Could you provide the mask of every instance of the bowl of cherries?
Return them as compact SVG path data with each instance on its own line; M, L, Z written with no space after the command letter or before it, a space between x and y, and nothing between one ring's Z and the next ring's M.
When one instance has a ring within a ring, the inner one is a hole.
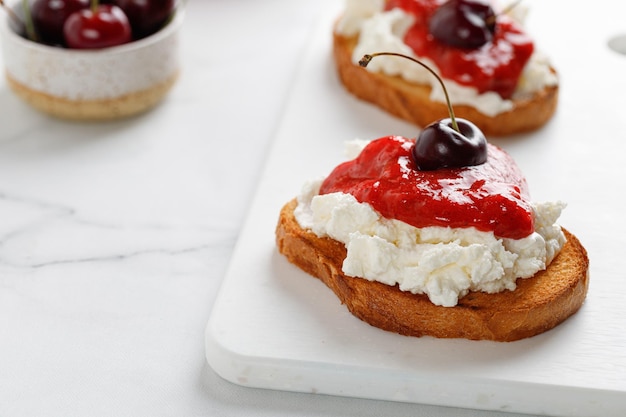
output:
M74 120L107 120L132 116L146 111L158 105L175 84L180 72L179 51L179 35L184 13L181 0L14 0L13 4L0 0L6 12L6 20L0 23L3 59L7 84L14 93L36 109L60 118Z

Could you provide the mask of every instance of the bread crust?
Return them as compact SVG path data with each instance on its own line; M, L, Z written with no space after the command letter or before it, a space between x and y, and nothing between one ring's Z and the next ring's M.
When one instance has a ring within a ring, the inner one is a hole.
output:
M340 81L346 89L358 98L376 105L391 114L421 127L425 126L435 121L449 116L447 106L443 103L430 101L431 86L411 83L397 76L391 76L365 70L352 62L352 54L358 40L358 36L346 37L339 34L335 31L333 35L333 55ZM466 105L454 105L455 116L472 121L488 136L504 136L536 130L545 124L555 113L558 101L558 85L546 87L531 96L515 100L513 109L491 117L479 112L476 108Z
M589 263L586 250L575 236L566 230L567 243L548 268L527 279L518 279L516 290L492 294L472 292L460 299L456 307L437 306L431 302L426 295L400 291L398 287L342 274L342 264L347 254L344 244L329 238L320 238L310 231L301 228L293 214L298 202L294 199L282 207L276 229L276 241L278 249L290 262L309 274L320 279L332 290L353 315L375 327L408 336L433 336L439 338L459 338L508 342L534 336L555 327L579 310L587 294L589 277L588 270Z

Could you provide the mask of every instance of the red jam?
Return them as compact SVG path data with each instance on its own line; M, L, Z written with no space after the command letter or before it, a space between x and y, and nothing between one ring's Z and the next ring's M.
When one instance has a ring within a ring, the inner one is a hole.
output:
M460 85L474 87L481 93L493 91L506 99L510 98L515 90L522 71L533 52L534 48L532 40L517 23L504 14L498 16L494 37L492 41L476 49L462 49L442 44L429 33L428 22L434 11L447 0L387 0L386 9L390 10L397 7L415 16L415 23L406 33L404 41L414 52L419 57L427 57L435 63L444 78L453 80Z
M360 202L369 204L385 218L400 220L419 228L433 226L460 228L474 227L479 230L494 233L497 237L517 239L530 235L535 229L526 181L513 159L498 147L488 144L488 158L486 163L469 167L428 171L420 171L415 168L411 150L414 144L413 140L397 136L387 136L369 143L356 159L339 164L321 185L320 194L339 192L351 194Z

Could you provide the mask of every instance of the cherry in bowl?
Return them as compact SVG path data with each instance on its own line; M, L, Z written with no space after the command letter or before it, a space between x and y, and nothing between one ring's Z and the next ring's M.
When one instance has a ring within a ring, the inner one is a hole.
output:
M88 9L90 5L90 0L35 0L30 7L30 11L33 24L38 37L38 41L48 44L53 45L65 46L65 41L63 31L64 24L68 17L79 10ZM22 10L21 17L24 14Z
M132 41L132 31L130 23L125 13L118 6L107 4L101 4L96 7L83 9L76 11L68 16L63 25L63 32L65 43L69 48L76 49L98 49L121 45Z
M177 0L108 0L105 2L118 6L126 15L131 25L134 39L141 39L154 33L164 26L173 14L177 6Z

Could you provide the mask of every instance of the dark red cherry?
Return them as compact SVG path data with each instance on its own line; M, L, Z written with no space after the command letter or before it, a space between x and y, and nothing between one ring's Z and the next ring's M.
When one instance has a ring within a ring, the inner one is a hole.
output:
M487 43L492 40L495 30L495 26L496 16L488 0L450 0L438 8L432 16L429 22L429 32L441 43L455 47L472 49L477 48Z
M139 39L154 33L160 29L172 14L175 8L176 0L109 0L106 2L114 4L121 8L127 16L131 24L134 38Z
M412 151L415 162L419 170L435 170L441 168L457 168L484 164L487 160L487 142L483 133L472 123L464 119L455 118L459 131L455 130L452 123L452 119L446 118L433 123L424 128L418 137Z
M31 10L31 14L34 27L40 42L52 45L64 45L63 26L69 15L79 10L88 8L90 4L90 0L36 0L32 3Z
M96 49L120 45L131 41L132 37L131 28L128 19L122 10L115 5L101 4L94 10L90 8L75 12L68 17L64 25L64 36L68 47L75 49Z
M487 161L487 141L481 130L474 124L464 119L455 118L450 99L443 79L429 66L415 58L395 52L377 52L372 54L366 54L359 61L359 66L366 67L376 56L398 56L409 60L421 66L430 72L438 81L443 89L450 117L433 123L425 127L417 138L412 150L412 154L417 170L434 170L442 168L458 168L483 164Z

